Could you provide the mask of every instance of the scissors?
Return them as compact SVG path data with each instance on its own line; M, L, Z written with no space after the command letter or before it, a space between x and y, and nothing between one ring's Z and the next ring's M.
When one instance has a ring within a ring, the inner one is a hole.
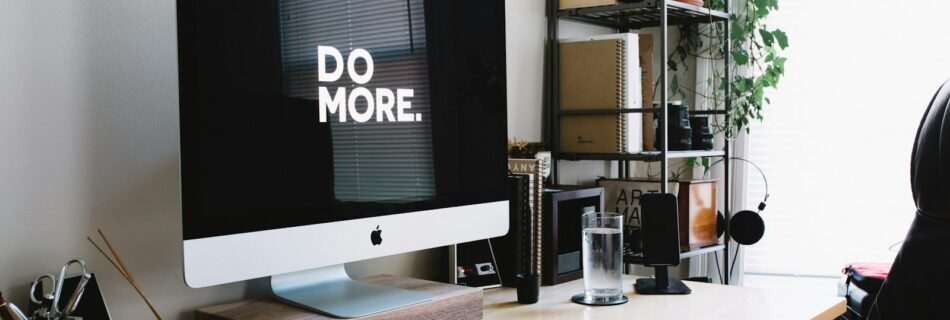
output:
M67 262L62 268L58 278L51 274L45 274L36 279L31 285L30 294L31 301L39 306L33 316L32 320L63 320L70 319L70 315L75 311L82 296L85 288L92 276L87 270L85 261L78 259L74 259ZM66 279L70 266L77 264L81 270L79 282L72 294L68 299L63 311L59 309L60 302L62 295L63 284ZM50 284L50 289L46 292L38 292L39 285L43 284L44 280L49 280Z

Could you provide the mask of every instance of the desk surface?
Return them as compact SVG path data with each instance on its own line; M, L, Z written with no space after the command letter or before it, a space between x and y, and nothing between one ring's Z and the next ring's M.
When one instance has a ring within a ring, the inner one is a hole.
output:
M685 282L692 290L692 294L677 296L654 296L638 295L633 292L634 276L624 276L624 293L631 300L624 305L608 307L590 307L573 303L569 300L573 295L583 291L582 279L555 286L542 287L540 301L532 305L517 304L515 290L510 288L487 289L483 294L484 319L705 319L729 319L733 320L752 319L834 319L846 311L845 299L839 297L797 295L775 290L749 288L690 282Z

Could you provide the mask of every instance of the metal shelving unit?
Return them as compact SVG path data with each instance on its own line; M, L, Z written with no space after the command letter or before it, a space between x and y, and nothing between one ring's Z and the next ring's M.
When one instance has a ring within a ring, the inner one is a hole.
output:
M622 154L616 153L571 153L563 152L559 153L558 158L560 160L578 161L583 160L598 160L621 161L633 161L656 162L660 162L664 160L664 154L660 151L648 151L644 152ZM695 157L722 157L725 152L716 150L708 151L697 150L693 151L670 151L665 154L667 159L675 159Z
M643 0L638 2L613 5L572 9L560 10L556 13L557 17L618 29L626 28L635 29L660 26L661 21L665 19L672 25L703 23L713 22L728 21L729 17L728 13L675 1L667 1L665 8L662 6L663 0Z
M545 130L545 141L549 142L552 149L552 179L558 184L558 160L576 161L587 160L618 161L618 178L625 179L630 178L630 161L661 162L660 181L669 181L669 159L696 157L720 157L727 158L730 154L730 144L727 139L722 150L706 151L669 151L668 144L667 107L669 102L668 91L669 25L712 23L723 23L726 43L730 41L729 11L719 11L670 0L641 0L637 2L593 7L558 10L558 0L547 0L547 34L545 54L545 109L544 122L547 126ZM559 37L558 22L563 19L608 27L620 32L649 27L660 27L660 91L659 108L571 110L559 110L559 64L558 49ZM657 151L623 154L577 153L565 153L559 151L559 121L561 117L591 114L645 113L652 112L658 115L659 135L662 139ZM727 223L723 244L687 251L680 254L682 258L723 250L726 257L723 261L724 276L723 283L729 284L729 262L730 244L729 227ZM724 202L723 206L727 222L731 217L730 194L730 161L724 161ZM690 111L694 115L725 115L731 110L730 85L726 84L724 110ZM731 65L731 48L726 45L725 66ZM639 260L634 256L624 258L625 262L634 263ZM661 192L668 192L668 184L661 183ZM725 70L726 79L732 80L728 66ZM725 0L726 8L730 7L729 0ZM730 126L727 117L726 126Z

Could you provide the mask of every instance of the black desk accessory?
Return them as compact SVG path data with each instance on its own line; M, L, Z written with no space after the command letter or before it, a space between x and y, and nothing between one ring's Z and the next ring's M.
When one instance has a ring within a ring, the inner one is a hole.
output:
M532 264L532 233L533 227L532 220L532 213L529 202L529 191L530 185L528 177L523 175L509 175L508 179L509 185L509 232L502 236L489 239L493 249L502 285L508 287L517 287L517 274L534 270Z
M688 118L692 129L692 150L714 150L714 136L712 128L710 124L710 120L708 116L697 116Z
M489 239L494 252L501 281L503 286L517 288L518 303L531 304L538 302L541 280L541 276L533 272L537 267L535 253L533 249L535 242L535 227L533 213L531 209L530 200L531 181L527 175L517 174L509 174L509 231L506 235Z
M540 293L541 279L541 275L530 275L525 272L517 274L517 290L516 288L518 302L522 304L533 304L538 302Z
M638 279L634 286L636 293L649 295L654 294L691 294L691 289L677 279L669 279L668 267L680 265L680 257L678 215L677 199L675 195L666 193L651 193L642 195L641 202L642 213L641 211L644 265L654 267L656 276L652 279Z
M693 130L690 126L689 115L689 107L680 101L670 101L667 107L667 112L668 134L669 138L668 149L674 151L692 150ZM657 126L655 134L655 146L662 145L662 141L661 128ZM654 101L653 108L660 108L660 103Z
M532 272L537 269L537 254L533 249L537 236L534 231L536 227L533 219L529 194L531 185L526 177L520 176L510 190L518 197L512 197L512 206L518 207L511 213L518 213L511 219L516 222L518 232L516 246L520 252L517 257L518 261L516 265L518 272L516 276L517 296L518 302L522 304L533 304L538 302L540 293L541 275Z
M84 319L107 320L111 319L110 313L97 281L95 274L92 272L92 277L88 280L81 298L75 310L70 316ZM80 281L81 276L67 277L63 282L62 292L73 292ZM30 303L29 307L28 314L33 314L40 306L34 303ZM65 308L67 302L65 298L60 301L60 308ZM37 285L38 292L43 292L42 281Z

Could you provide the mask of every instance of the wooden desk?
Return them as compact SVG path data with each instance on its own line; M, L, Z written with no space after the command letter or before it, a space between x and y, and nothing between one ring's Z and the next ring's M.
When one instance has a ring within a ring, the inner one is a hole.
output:
M570 298L574 295L583 291L582 279L550 287L542 287L540 301L532 305L523 305L516 303L516 290L509 288L488 289L483 293L484 319L689 319L728 319L732 320L753 319L833 319L847 311L844 297L804 296L787 293L781 291L690 282L685 282L692 290L692 294L677 296L652 296L638 295L633 292L634 276L624 276L624 294L630 298L629 302L621 306L592 307L571 303Z

